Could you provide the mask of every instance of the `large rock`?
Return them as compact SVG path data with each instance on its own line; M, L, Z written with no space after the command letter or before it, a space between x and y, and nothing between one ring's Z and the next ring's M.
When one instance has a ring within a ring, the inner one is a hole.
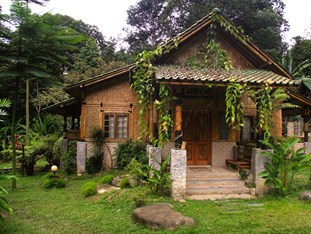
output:
M299 199L302 200L308 201L311 202L311 191L306 191L299 194Z
M174 230L179 227L183 225L194 225L195 223L193 219L188 217L186 217L179 213L173 210L171 204L153 204L155 205L151 205L135 209L132 216L134 220L150 228L155 230L164 229Z

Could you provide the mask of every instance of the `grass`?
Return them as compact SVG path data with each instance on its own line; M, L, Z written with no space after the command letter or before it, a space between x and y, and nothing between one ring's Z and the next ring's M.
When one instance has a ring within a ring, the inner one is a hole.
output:
M4 233L17 233L21 234L42 233L154 233L151 230L133 222L131 218L132 211L136 208L133 199L145 188L135 188L118 190L104 195L84 198L80 191L83 184L88 181L100 182L100 177L69 177L67 187L62 189L43 190L40 186L40 182L44 174L31 177L21 177L16 190L9 189L9 200L14 209L13 215L6 219ZM286 197L280 198L270 196L249 200L199 201L187 201L183 203L173 201L169 198L147 195L147 204L152 204L158 202L168 202L173 204L174 208L187 216L194 218L196 225L192 227L183 227L173 231L158 231L157 233L272 233L311 233L311 204L297 200L297 193L302 190L311 189L309 173L298 174L293 193ZM7 181L4 187L9 188L9 184Z
M1 162L0 165L0 169L9 168L13 167L12 166L12 162ZM47 165L48 164L46 160L42 158L43 159L40 159L37 161L35 166L41 166L43 167ZM17 163L17 167L19 167L22 165L19 163Z

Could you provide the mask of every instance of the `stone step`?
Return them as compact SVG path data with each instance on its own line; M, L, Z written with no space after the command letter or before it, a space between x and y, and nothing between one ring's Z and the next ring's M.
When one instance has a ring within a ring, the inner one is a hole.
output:
M238 187L242 187L245 185L240 183L223 184L211 183L209 184L188 184L186 185L186 189L199 189L216 188L227 188Z
M187 186L215 186L219 187L224 186L244 186L244 181L241 180L236 178L237 179L226 179L219 178L215 179L205 179L195 180L197 179L191 180L187 180Z
M211 174L205 173L187 173L187 179L192 179L197 178L201 179L216 178L240 178L240 175L237 173L209 173Z
M244 182L239 178L234 178L228 177L230 178L222 177L211 178L193 177L189 177L191 178L187 178L187 184L188 182L191 183L196 183L194 182L203 183L215 183L220 182L218 183L227 182L235 182L240 181Z
M216 200L233 199L252 199L257 197L250 194L202 194L198 195L194 194L196 195L189 195L188 194L187 199L194 200Z
M196 195L215 194L250 194L250 190L244 186L230 186L226 187L218 188L198 187L187 187L186 190L186 194L189 195Z

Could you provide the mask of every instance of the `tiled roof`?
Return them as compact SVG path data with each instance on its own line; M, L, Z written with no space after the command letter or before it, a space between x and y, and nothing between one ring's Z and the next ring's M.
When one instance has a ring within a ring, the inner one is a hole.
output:
M156 66L156 79L160 82L173 82L177 81L186 82L196 82L219 83L226 83L233 79L240 83L247 83L255 85L261 84L267 82L271 85L295 85L299 83L294 80L288 78L277 74L271 71L260 69L234 70L229 72L223 70L194 68L174 65L168 66Z

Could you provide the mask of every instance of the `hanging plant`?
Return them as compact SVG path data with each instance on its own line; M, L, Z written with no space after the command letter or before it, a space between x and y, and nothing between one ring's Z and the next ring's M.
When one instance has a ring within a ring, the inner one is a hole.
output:
M138 122L140 133L139 139L148 139L152 141L150 142L155 142L159 141L160 145L168 139L168 130L171 125L172 127L172 120L167 108L169 104L170 99L170 95L168 89L163 85L160 86L159 93L160 101L158 106L157 104L157 109L159 112L159 121L160 125L159 134L159 140L155 139L151 139L151 134L146 117L150 110L152 105L153 99L155 92L155 86L154 81L155 69L153 64L158 57L165 53L168 53L173 47L177 47L179 42L179 38L177 37L173 39L173 46L167 43L162 46L158 46L155 50L151 51L144 51L137 56L135 60L135 67L133 71L133 80L132 86L136 93L138 101L139 111L139 117Z
M263 84L261 88L256 92L256 104L258 116L257 127L259 131L263 130L263 140L267 143L271 135L272 123L273 103L272 96L271 98L272 89L269 84L268 82L264 84Z
M241 101L243 94L249 91L249 87L245 84L240 84L238 83L234 80L232 80L227 87L226 92L225 103L226 101L226 116L225 114L226 122L233 129L241 130L239 129L244 126L244 119L245 121L244 113L244 109L245 109L244 105Z
M169 129L173 126L173 122L172 117L170 113L170 108L169 104L171 100L171 96L168 89L165 85L160 85L159 94L160 101L155 101L156 108L159 114L158 116L159 120L159 128L158 145L163 148L164 143L169 141Z

